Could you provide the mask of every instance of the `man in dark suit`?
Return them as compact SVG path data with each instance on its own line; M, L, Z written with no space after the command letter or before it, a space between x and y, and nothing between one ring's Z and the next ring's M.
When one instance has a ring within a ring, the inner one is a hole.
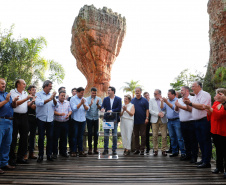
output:
M122 105L122 102L120 97L115 96L115 88L110 86L108 89L108 94L109 96L104 98L103 103L101 107L101 111L104 112L117 112L117 120L114 124L114 129L112 129L113 143L112 149L112 153L113 155L117 155L116 148L117 150L117 131L118 123L120 120L120 113ZM105 129L104 132L104 150L102 154L104 155L108 154L109 136L109 129Z

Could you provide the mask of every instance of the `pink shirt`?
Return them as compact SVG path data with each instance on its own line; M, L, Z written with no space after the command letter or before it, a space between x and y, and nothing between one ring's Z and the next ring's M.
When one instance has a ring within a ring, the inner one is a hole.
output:
M203 104L212 106L211 105L211 97L209 93L202 90L198 93L198 94L193 97L191 101L192 103ZM192 107L192 116L193 120L198 120L203 118L207 116L207 112L204 110L199 110Z

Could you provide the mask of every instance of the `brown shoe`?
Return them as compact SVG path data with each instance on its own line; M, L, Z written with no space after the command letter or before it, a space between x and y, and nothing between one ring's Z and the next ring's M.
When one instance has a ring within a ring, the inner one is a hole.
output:
M24 156L24 160L28 160L28 155L26 153Z
M154 151L154 154L152 155L157 156L158 155L158 151Z
M167 156L167 155L166 151L163 151L162 154L162 156Z
M92 149L89 149L88 154L91 155L92 155Z
M75 152L71 152L70 156L73 157L77 157L77 153Z
M5 173L1 168L0 170L0 174L4 174Z
M79 157L87 157L87 154L86 154L82 151L79 152Z
M37 155L36 157L33 152L31 153L29 153L29 159L37 159Z
M9 170L8 171L16 169L15 168L15 166L7 165L3 167L0 168L3 170L7 170L5 171Z

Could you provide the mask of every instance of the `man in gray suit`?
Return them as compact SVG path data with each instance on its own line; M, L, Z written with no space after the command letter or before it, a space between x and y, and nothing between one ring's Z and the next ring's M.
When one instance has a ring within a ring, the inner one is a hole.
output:
M154 92L154 96L155 98L150 99L149 104L149 110L151 115L151 119L153 135L153 142L154 152L154 156L157 156L158 154L158 132L160 128L160 130L162 137L162 148L161 148L163 157L164 156L167 156L166 152L167 142L167 120L166 116L165 111L161 111L160 104L161 106L160 96L161 98L161 90L157 89Z

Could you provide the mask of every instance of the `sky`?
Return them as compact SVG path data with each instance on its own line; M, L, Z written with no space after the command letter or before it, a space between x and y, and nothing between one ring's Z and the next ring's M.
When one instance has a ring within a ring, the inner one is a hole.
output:
M68 93L74 87L85 87L87 82L82 73L77 69L76 60L70 51L71 41L71 29L76 16L78 15L80 8L86 5L93 5L97 8L107 7L120 14L126 18L127 30L120 52L112 68L110 85L116 87L116 95L122 97L127 92L123 92L121 87L132 80L139 81L139 84L143 86L143 92L147 90L152 98L154 89L161 89L163 96L166 96L167 90L171 88L170 85L181 71L188 67L192 73L196 70L206 73L206 68L209 58L209 38L208 34L209 26L209 16L207 12L207 6L208 0L141 0L137 1L129 0L39 0L0 0L0 19L1 29L9 29L12 24L15 24L14 32L16 37L36 38L42 35L47 41L47 46L41 54L44 58L53 60L62 64L65 70L65 78L62 84L55 84L54 88L57 90L60 86L65 86Z

